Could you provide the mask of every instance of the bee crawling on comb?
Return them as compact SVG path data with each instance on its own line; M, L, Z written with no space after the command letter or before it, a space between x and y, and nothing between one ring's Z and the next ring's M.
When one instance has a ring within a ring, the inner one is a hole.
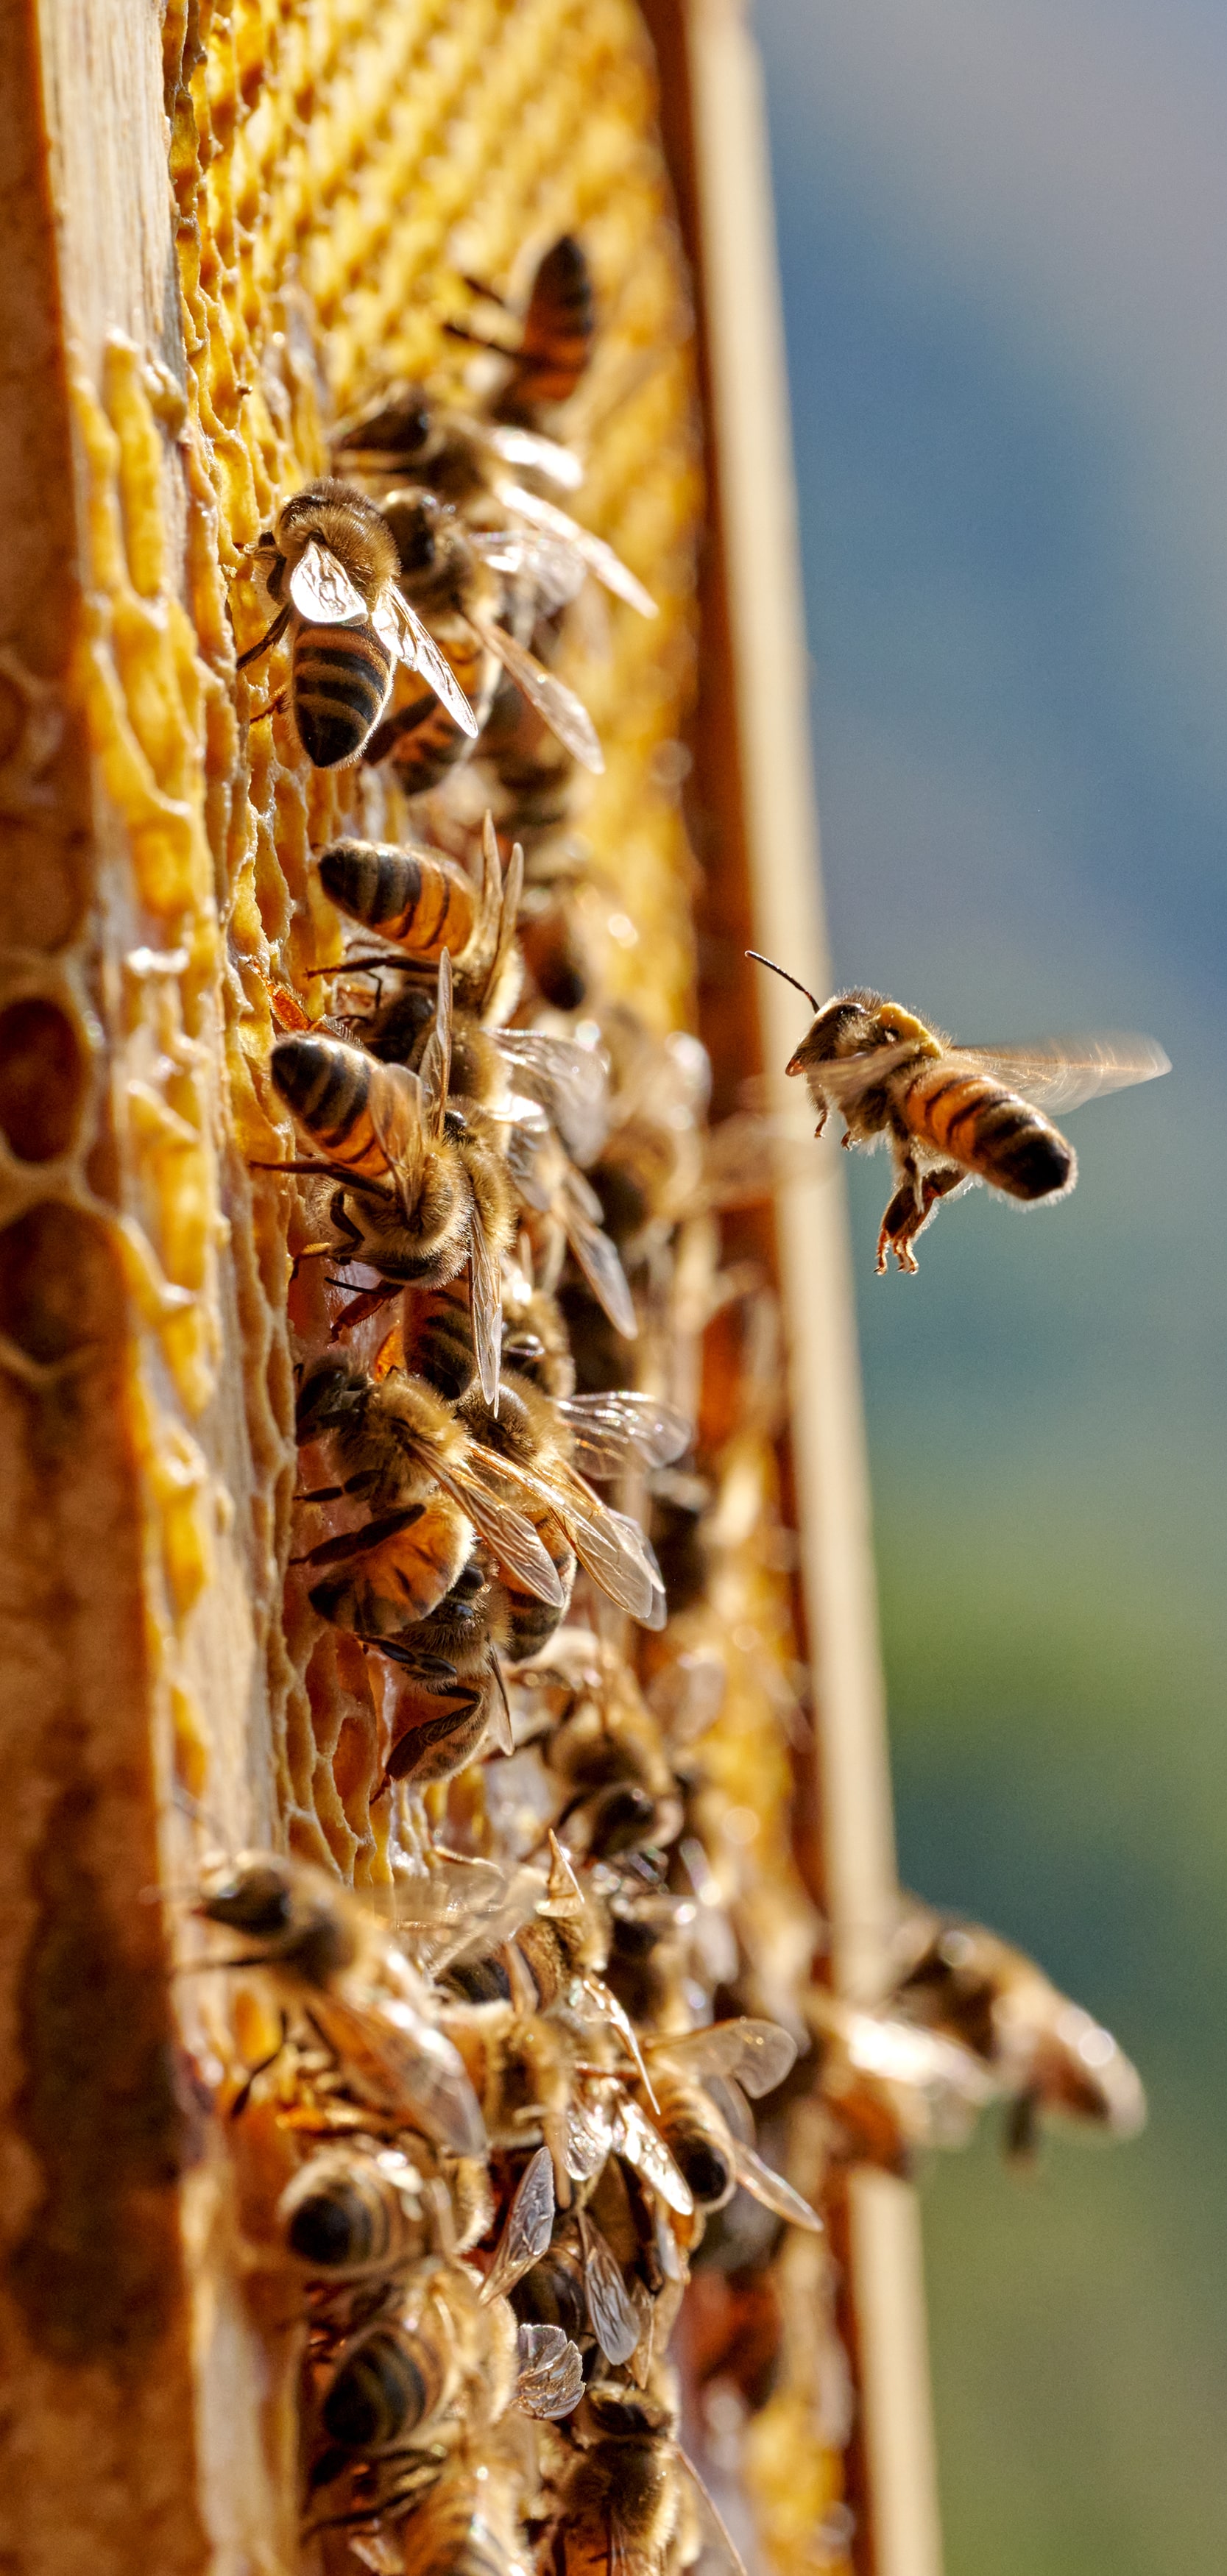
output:
M834 1108L845 1120L844 1144L871 1151L884 1138L890 1146L897 1184L878 1233L877 1271L884 1273L891 1250L901 1271L916 1272L915 1241L941 1201L980 1181L1025 1204L1067 1195L1076 1184L1077 1164L1073 1150L1047 1113L1072 1110L1093 1097L1154 1078L1170 1070L1170 1060L1157 1042L1139 1035L1101 1035L1006 1050L958 1046L889 1000L863 988L838 994L823 1005L794 977L757 951L748 955L802 992L816 1016L785 1069L789 1075L803 1074L817 1114L817 1136Z

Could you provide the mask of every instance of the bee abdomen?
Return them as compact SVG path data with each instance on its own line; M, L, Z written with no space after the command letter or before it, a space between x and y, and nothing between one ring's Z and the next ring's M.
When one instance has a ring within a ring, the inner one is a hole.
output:
M1069 1187L1077 1168L1072 1150L1051 1123L1015 1093L981 1076L938 1070L914 1090L909 1103L909 1121L919 1134L986 1181L1023 1200L1038 1200Z
M386 1160L377 1145L369 1114L371 1063L358 1049L324 1036L296 1034L279 1037L271 1048L270 1069L273 1085L297 1122L332 1162L357 1168L368 1161L373 1169L386 1168Z
M320 858L320 884L337 907L381 936L411 943L415 956L433 960L446 944L458 953L471 935L474 911L473 889L460 870L415 851L345 839L329 847Z
M390 690L392 667L390 655L371 625L349 628L303 624L296 633L293 657L293 709L303 747L315 767L326 768L356 760L380 716Z
M426 2339L389 2326L373 2329L342 2358L321 2406L321 2422L331 2441L348 2450L370 2454L396 2442L434 2412L443 2395L443 2369L437 2352Z
M399 2233L389 2191L380 2178L365 2173L315 2172L309 2164L283 2199L286 2244L300 2260L321 2271L377 2266L398 2251Z
M514 374L496 409L505 417L526 415L538 405L566 402L585 369L595 326L595 311L589 263L579 243L571 236L562 236L542 259L534 282Z

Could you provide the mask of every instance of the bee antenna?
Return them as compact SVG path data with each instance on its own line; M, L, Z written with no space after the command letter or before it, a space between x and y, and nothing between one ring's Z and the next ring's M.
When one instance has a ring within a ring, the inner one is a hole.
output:
M760 952L745 951L746 957L762 964L786 981L803 994L817 1016L821 1007L812 993L794 977Z

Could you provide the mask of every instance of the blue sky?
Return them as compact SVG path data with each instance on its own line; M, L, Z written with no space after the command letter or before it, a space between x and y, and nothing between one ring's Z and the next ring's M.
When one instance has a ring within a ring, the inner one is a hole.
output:
M1167 1081L1088 1109L1073 1125L1083 1176L1069 1204L1025 1219L980 1195L938 1216L915 1282L871 1276L883 1167L853 1172L853 1213L904 1868L929 1893L997 1920L1119 2029L1149 2075L1154 2116L1147 2140L1107 2161L1062 2149L1025 2206L983 2161L935 2173L926 2188L951 2576L1220 2575L1227 2553L1221 2426L1227 2379L1222 2194L1227 2191L1227 1582L1227 1315L1227 10L1174 0L758 0L771 115L805 564L827 902L838 978L872 983L971 1040L1097 1025L1151 1030L1174 1057Z

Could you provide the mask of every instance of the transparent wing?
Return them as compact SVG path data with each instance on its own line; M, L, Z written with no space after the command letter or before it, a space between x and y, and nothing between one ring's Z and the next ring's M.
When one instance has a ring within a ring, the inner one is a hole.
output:
M815 1085L837 1108L856 1101L884 1080L916 1054L915 1041L901 1041L893 1045L864 1050L848 1057L826 1061L807 1069Z
M636 2103L626 2098L618 2104L614 2126L614 2149L622 2155L679 2215L690 2215L694 2206L692 2194L667 2148Z
M601 1481L621 1474L632 1459L651 1470L672 1464L689 1447L694 1427L678 1409L642 1393L622 1390L559 1400L556 1409L571 1431L576 1465L582 1473Z
M487 810L484 817L481 836L482 878L476 917L469 944L470 953L479 958L492 957L496 943L502 903L503 883L502 867L492 814Z
M723 2519L701 2476L680 2445L674 2444L678 2458L695 2491L701 2521L706 2525L705 2544L700 2556L706 2576L748 2576L745 2564Z
M518 841L513 846L502 882L498 933L493 957L485 988L487 995L497 991L505 963L514 942L524 875L524 852Z
M1170 1070L1170 1060L1163 1048L1150 1038L1132 1033L1111 1033L1055 1039L1033 1046L1003 1050L960 1046L958 1056L1048 1114L1068 1113L1095 1097L1155 1079Z
M290 596L294 607L306 620L321 624L367 623L367 605L334 553L317 539L311 539L291 572L289 584Z
M518 2373L516 2395L521 2408L537 2419L555 2420L572 2413L584 2389L583 2360L578 2348L557 2325L520 2325L517 2338Z
M487 1656L487 1666L496 1687L490 1713L491 1738L497 1750L506 1756L512 1755L516 1748L511 1712L498 1654L492 1648Z
M561 1516L573 1549L591 1576L618 1606L644 1624L651 1619L655 1599L655 1586L645 1558L642 1534L625 1516L611 1512L561 1463L555 1472L557 1482L542 1483L540 1490Z
M543 667L530 652L502 627L469 611L465 614L485 645L492 652L552 732L579 763L593 775L604 772L604 757L590 717L577 696Z
M461 730L472 739L480 730L477 717L445 657L422 621L397 589L387 594L392 614L395 620L398 652L408 665L421 673Z
M368 1101L371 1123L403 1202L407 1205L416 1195L425 1152L423 1091L418 1076L407 1068L379 1063L371 1066Z
M581 1166L595 1158L608 1133L609 1075L606 1058L595 1048L583 1046L574 1040L537 1031L503 1030L498 1039L500 1050L516 1068L521 1080L546 1106L572 1159Z
M580 459L568 448L542 435L511 426L492 426L487 433L489 443L507 464L542 474L562 489L577 490L583 483L584 469Z
M586 2183L601 2171L612 2148L612 2117L605 2104L591 2096L577 2096L568 2107L565 2124L565 2163L567 2173L575 2180Z
M788 1121L745 1110L723 1120L703 1139L703 1167L694 1202L698 1209L718 1211L756 1204L791 1182L812 1179L815 1171L812 1134Z
M543 2146L530 2158L514 2194L493 2263L479 2294L482 2304L506 2293L543 2254L549 2246L555 2211L553 2171L549 2149Z
M499 1267L475 1199L471 1197L469 1213L469 1238L471 1273L471 1313L475 1354L483 1400L497 1415L501 1348L501 1292Z
M450 952L445 947L439 961L435 1020L419 1061L418 1074L423 1096L424 1114L430 1130L436 1138L442 1136L445 1110L450 1087L452 1044L452 1008L453 984Z
M539 532L477 534L469 539L474 551L494 570L513 580L527 581L531 586L531 605L537 617L548 617L575 598L586 577L586 567L576 548Z
M595 1298L619 1335L626 1340L636 1339L639 1329L633 1298L616 1247L609 1236L587 1215L579 1203L573 1184L581 1175L566 1172L561 1187L562 1214L568 1245Z
M807 2201L765 2163L753 2148L735 2138L731 2140L734 2168L739 2184L764 2206L786 2221L814 2233L823 2233L822 2221Z
M574 546L598 581L645 617L656 617L657 605L650 593L610 547L552 503L516 484L500 484L499 498L529 523Z
M650 2056L667 2056L670 2062L700 2075L708 2074L738 2081L754 2099L770 2093L789 2074L798 2054L796 2043L786 2030L766 2020L736 2018L657 2043L649 2051Z
M312 2016L345 2068L354 2089L424 2132L437 2144L460 2156L483 2156L488 2150L481 2110L461 2060L452 2044L397 1997L369 2005L330 1991L312 1993Z
M509 1480L498 1473L498 1464L486 1465L490 1454L474 1444L463 1460L446 1468L434 1465L438 1482L455 1497L481 1537L486 1540L505 1572L514 1577L517 1588L561 1609L564 1597L558 1574L530 1521L507 1499Z
M584 2279L589 2314L596 2340L607 2361L617 2367L628 2361L640 2339L641 2323L612 2250L596 2223L583 2211L578 2212L578 2224L584 2261Z

